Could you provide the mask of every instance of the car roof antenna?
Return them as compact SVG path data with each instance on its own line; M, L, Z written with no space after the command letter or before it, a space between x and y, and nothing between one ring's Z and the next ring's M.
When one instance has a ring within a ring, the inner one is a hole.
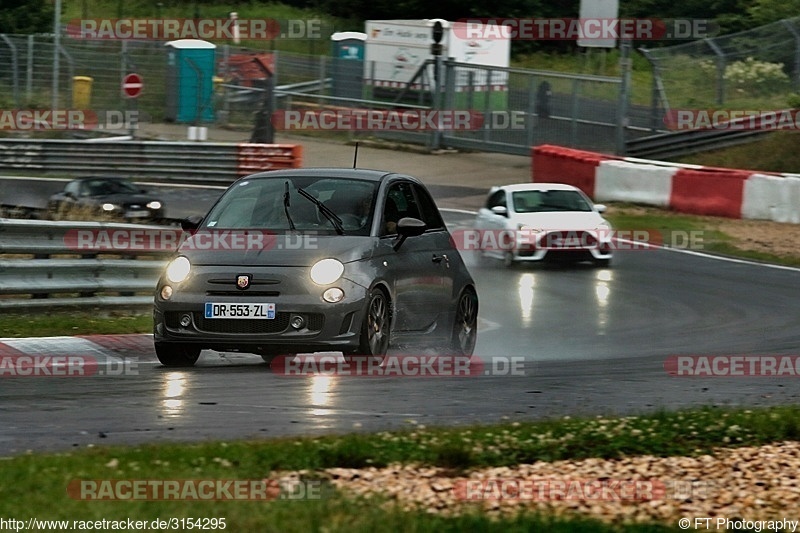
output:
M355 169L357 168L357 164L358 150L359 144L357 141L355 144L354 156L353 163L353 168Z

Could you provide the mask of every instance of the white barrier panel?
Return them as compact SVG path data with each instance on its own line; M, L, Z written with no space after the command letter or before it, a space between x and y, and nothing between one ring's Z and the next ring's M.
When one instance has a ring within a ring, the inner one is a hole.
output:
M785 177L781 194L785 209L783 214L784 219L779 222L800 223L800 178L796 177Z
M784 203L781 197L783 185L786 178L772 175L753 174L745 181L742 202L742 218L751 219L779 220L786 217Z
M623 161L607 160L600 163L596 170L595 195L595 201L622 201L661 206L669 206L672 182L672 178L679 169L675 167L667 167L643 164L639 164Z
M742 208L742 217L750 219L763 219L786 223L800 223L800 177L788 177L759 174L754 174L745 181Z

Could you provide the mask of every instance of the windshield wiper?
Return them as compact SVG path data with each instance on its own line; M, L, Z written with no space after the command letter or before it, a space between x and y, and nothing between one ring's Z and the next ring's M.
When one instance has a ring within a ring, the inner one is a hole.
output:
M306 191L302 188L298 188L297 192L317 206L318 210L329 220L336 230L337 234L342 235L344 231L341 218L322 202Z
M289 209L290 207L290 198L289 183L287 180L285 183L285 190L283 200L284 210L289 224L290 230L295 231L295 226L291 217Z

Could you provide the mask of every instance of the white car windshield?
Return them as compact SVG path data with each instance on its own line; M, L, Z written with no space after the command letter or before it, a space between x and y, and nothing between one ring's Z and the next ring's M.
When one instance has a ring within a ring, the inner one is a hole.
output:
M512 192L513 210L518 213L546 212L557 211L580 211L585 212L592 211L592 206L579 192L567 190L527 190Z

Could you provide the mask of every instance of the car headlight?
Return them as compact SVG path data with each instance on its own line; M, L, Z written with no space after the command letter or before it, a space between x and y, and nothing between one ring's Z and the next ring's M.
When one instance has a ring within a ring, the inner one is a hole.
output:
M326 285L334 282L340 278L344 271L344 266L339 260L331 258L327 258L319 261L313 265L310 271L310 276L313 282L319 285Z
M110 203L105 203L103 204L102 205L102 209L105 211L112 211L116 209L116 207L114 204Z
M173 283L179 283L185 280L189 275L191 268L190 260L184 256L179 256L171 261L166 268L166 275L168 280Z
M161 209L162 205L160 201L152 201L146 204L146 208L157 210L157 209Z

